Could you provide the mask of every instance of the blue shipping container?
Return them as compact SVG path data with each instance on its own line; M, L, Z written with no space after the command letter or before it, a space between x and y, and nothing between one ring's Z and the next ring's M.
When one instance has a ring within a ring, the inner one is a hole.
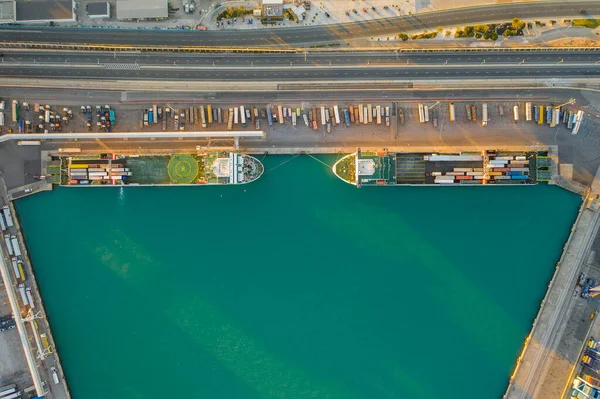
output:
M528 176L520 175L522 176L516 175L511 176L511 179L514 180L527 180L528 178Z
M519 176L523 175L523 172L517 171L510 171L507 173L511 176Z
M153 123L153 113L154 112L150 111L148 113L148 121L150 124Z

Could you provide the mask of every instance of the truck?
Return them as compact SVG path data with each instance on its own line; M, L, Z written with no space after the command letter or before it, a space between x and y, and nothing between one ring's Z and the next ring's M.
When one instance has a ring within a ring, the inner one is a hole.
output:
M449 121L451 122L455 122L455 107L454 103L449 103Z
M547 106L546 109L546 122L548 125L552 124L553 119L553 115L552 112L553 106Z
M328 114L327 120L332 122L332 125L335 126L337 125L335 118L335 115L333 107L329 107L327 116Z
M553 111L553 117L554 121L553 121L555 126L560 124L560 109L557 107L555 107Z
M237 125L239 122L239 109L237 106L233 108L233 121L234 125Z
M424 106L424 122L429 122L430 119L429 114L429 108L428 106Z
M213 123L213 115L211 103L207 105L208 123L211 124Z
M296 127L297 121L297 115L296 113L292 113L292 126Z
M148 111L148 124L153 124L153 112L150 108Z
M36 307L32 292L31 288L29 287L27 288L26 289L26 293L29 304L29 305L33 310Z
M148 125L148 110L146 109L144 109L143 118L143 125L146 126Z
M21 298L24 305L27 306L29 305L28 297L27 297L25 289L24 284L21 284L18 286Z
M60 381L58 376L56 367L51 367L51 371L54 384L59 384Z
M18 261L16 257L13 257L11 260L12 265L14 273L16 279L18 279L21 277L18 265Z
M9 235L5 235L5 243L9 252L10 257L11 256L14 256L14 251L12 246L10 237Z
M513 108L513 117L515 122L519 120L519 109L518 105L515 105Z
M188 111L189 115L189 123L193 125L194 125L196 120L195 115L196 112L194 107L189 107Z
M229 108L228 123L228 130L232 130L233 124L234 114L234 110L233 108Z
M477 122L477 108L475 104L472 104L471 106L471 110L472 122Z
M9 207L6 205L5 205L2 210L4 217L5 218L7 227L11 227L14 226Z
M0 227L2 231L5 231L7 228L6 224L4 220L4 218L0 213Z
M268 105L266 110L267 112L267 117L269 126L273 126L273 120L271 111L271 107L269 106Z
M204 128L208 127L207 126L207 120L205 111L204 106L200 106L199 109L201 126Z
M469 105L465 105L465 112L467 117L467 121L471 121L472 119L471 111L471 107Z
M487 103L483 103L482 106L482 126L487 126L488 122L488 108Z
M303 119L306 126L309 127L309 123L308 116L307 117L306 113L303 114Z
M116 123L115 113L113 109L110 109L109 112L109 116L110 124L113 125ZM155 109L154 113L157 117L159 115Z
M351 115L348 109L344 109L344 114L345 122L347 127L350 127L351 121Z
M531 121L532 119L532 103L530 102L526 102L525 107L525 111L526 121Z
M339 109L337 105L334 105L334 110L335 122L338 126L341 123L340 118Z
M239 108L240 117L241 121L242 127L245 128L247 127L246 122L246 117L245 110L243 105L240 105Z
M389 127L390 125L390 108L391 107L387 106L385 108L385 119L386 127Z
M418 104L419 121L420 123L424 123L425 122L424 105L421 103Z
M368 107L366 106L364 106L363 111L363 124L367 124L369 119Z
M5 122L4 121L4 112L0 112L0 126L4 126Z
M326 108L325 111L325 121L326 123L330 123L331 114L330 113L329 109Z
M278 108L278 115L279 123L282 124L284 123L284 117L283 110L281 105L279 105Z
M539 117L540 111L538 106L536 104L533 108L533 120L537 123L539 119Z
M16 256L20 256L22 255L20 249L20 248L17 237L14 235L12 235L11 238L11 242L13 247L14 255Z
M19 105L17 100L13 100L12 103L12 122L16 123L18 121L19 115Z
M376 107L376 116L377 124L380 125L381 125L382 122L381 107L382 106L378 105Z
M539 108L539 119L537 121L538 124L540 125L544 123L544 114L545 110L543 105L540 105Z
M324 127L325 126L327 122L325 108L324 106L321 106L321 123Z
M431 111L432 115L432 119L433 127L436 128L437 128L438 124L437 109L432 109Z
M359 104L359 108L358 106L359 112L359 123L363 123L364 117L364 109L363 104Z
M372 114L372 106L371 104L367 104L367 118L369 123L372 123L373 119Z

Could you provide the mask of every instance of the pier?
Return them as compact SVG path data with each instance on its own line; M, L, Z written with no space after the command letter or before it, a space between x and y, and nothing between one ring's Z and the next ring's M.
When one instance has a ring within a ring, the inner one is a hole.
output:
M45 314L44 305L38 287L15 209L10 199L17 194L24 192L23 187L16 190L7 191L4 181L0 176L0 192L2 200L0 205L8 207L14 225L8 228L4 233L16 236L21 253L19 257L26 276L25 280L21 282L21 286L26 286L30 291L31 298L36 305L26 305L17 293L18 281L11 271L9 252L3 239L0 243L0 272L6 290L27 365L32 382L33 387L19 386L19 391L27 391L34 390L38 397L47 397L59 399L72 399L65 379L49 324ZM49 189L47 183L41 182L27 194ZM58 383L54 383L53 368L58 379Z

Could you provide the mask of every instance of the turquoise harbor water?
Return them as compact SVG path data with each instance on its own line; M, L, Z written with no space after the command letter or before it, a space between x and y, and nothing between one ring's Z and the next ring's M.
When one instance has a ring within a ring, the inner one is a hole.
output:
M286 158L270 156L264 160L267 172L258 182L243 186L148 188L65 188L19 200L17 207L70 387L75 399L141 398L280 399L496 398L502 394L578 210L580 198L558 188L542 185L528 187L356 188L336 179L323 165L304 155L276 168ZM331 165L334 157L322 158Z

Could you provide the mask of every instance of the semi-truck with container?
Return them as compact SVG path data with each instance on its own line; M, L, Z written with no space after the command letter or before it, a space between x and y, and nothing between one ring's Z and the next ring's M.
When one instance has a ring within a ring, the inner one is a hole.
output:
M234 110L233 108L229 108L228 123L228 130L232 130L234 118Z
M15 256L14 251L11 243L10 236L6 235L5 236L5 243L9 252L10 257L11 256Z
M11 260L12 265L14 273L16 279L18 279L21 277L18 265L18 259L15 257L14 256Z
M348 109L344 109L344 116L345 122L347 127L350 127L351 121L351 115Z
M425 105L423 108L424 112L424 122L429 122L430 119L429 114L429 107Z
M359 109L359 123L363 123L364 117L364 109L363 104L359 104L358 111Z
M338 125L341 124L340 116L339 111L339 109L337 105L335 105L334 108L335 123Z
M149 124L153 124L154 123L153 118L154 114L153 116L153 112L150 108L148 111L148 122Z
M252 119L252 115L249 107L245 107L245 111L246 117L247 122L250 122Z
M333 107L329 107L327 111L328 111L327 113L328 117L327 118L328 122L331 122L333 126L337 126L336 125L335 115Z
M483 103L482 106L482 126L487 126L488 122L488 107L487 103Z
M306 113L303 114L303 119L306 126L309 127L309 122L308 117Z
M297 123L297 117L296 113L292 113L292 126L296 127Z
M386 127L389 127L390 125L390 108L391 107L387 106L385 108L385 121Z
M234 125L240 124L239 123L239 109L236 105L233 109L233 117L234 115L233 121Z
M26 279L26 276L24 270L22 262L18 261L17 260L18 275L22 282L23 280L23 283Z
M26 293L29 304L29 306L33 309L35 309L36 305L33 296L32 291L30 287L29 287L27 288L26 289Z
M553 106L547 106L546 109L546 124L550 125L550 123L551 125L553 120L553 116L552 112Z
M330 112L328 108L326 108L325 111L325 119L326 123L330 123L330 120L331 116Z
M27 306L29 305L29 301L27 296L24 284L20 284L18 287L21 298L22 301L25 306Z
M7 229L6 223L3 215L0 212L0 227L2 231L6 231Z
M16 123L18 121L19 117L19 105L17 100L13 100L12 103L12 122Z
M540 125L544 123L544 119L545 109L543 105L540 105L539 108L539 118L537 119L537 123Z
M418 106L419 121L420 123L424 123L425 122L424 109L424 105L421 103L419 103Z
M364 106L363 109L363 124L367 124L369 120L368 106Z
M350 121L352 123L356 122L355 121L354 112L354 108L351 104L349 107Z
M382 106L378 105L375 107L376 111L376 123L379 125L381 125L382 122L381 107Z
M278 105L278 115L279 123L282 124L284 123L284 117L283 110L281 105Z
M465 114L466 112L467 121L471 121L472 119L471 109L470 105L465 105Z
M553 110L553 118L554 126L559 125L560 123L560 109L557 107L556 106Z
M513 108L513 117L515 122L519 120L519 109L518 105L515 105Z
M213 117L212 106L213 105L209 104L207 106L207 111L208 123L211 124L213 123Z
M0 388L0 397L4 397L5 396L16 392L16 384L9 384L11 385L7 385Z
M450 122L454 122L456 117L455 114L455 107L454 103L449 103L449 120Z
M4 112L0 112L0 126L4 126L5 123L4 118Z
M367 104L367 118L369 123L372 123L373 121L372 109L372 105L371 104Z
M530 102L526 102L525 107L525 120L527 121L531 121L532 119L532 103Z
M271 107L269 106L268 105L266 110L267 112L267 117L269 126L273 126L273 120L271 111Z
M4 217L5 218L7 227L11 227L14 226L14 225L10 211L9 207L6 205L5 205L2 210Z
M471 112L472 122L476 123L477 121L477 106L474 104L472 104L471 107Z
M321 106L321 125L324 126L326 125L327 121L326 115L326 111L324 106Z
M201 106L199 107L200 111L200 118L201 126L204 128L208 127L207 126L207 120L205 111L204 106Z
M17 237L14 235L12 235L11 238L11 242L13 247L14 255L16 256L20 256L22 255L21 252Z
M240 105L239 108L240 118L242 127L245 128L246 128L246 117L245 110L243 105Z

